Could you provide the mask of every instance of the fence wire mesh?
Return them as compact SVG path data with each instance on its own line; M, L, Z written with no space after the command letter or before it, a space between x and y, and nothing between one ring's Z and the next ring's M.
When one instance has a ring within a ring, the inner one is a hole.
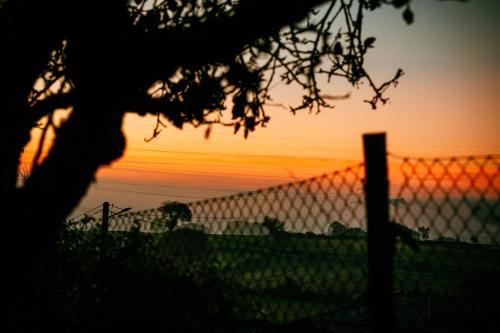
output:
M400 167L392 171L393 203L390 216L409 235L411 240L396 242L394 284L401 304L413 304L413 311L400 314L400 319L414 320L411 326L417 326L416 320L432 331L457 331L478 329L478 324L498 324L497 313L500 305L500 156L484 156L428 159L391 157L391 161Z
M334 325L325 327L365 330L369 327L365 298L367 283L366 209L364 187L365 166L361 164L346 169L299 181L250 192L184 204L172 202L156 209L109 215L109 242L115 235L128 234L133 231L156 241L160 248L154 255L166 257L185 265L201 262L216 267L223 278L236 283L244 292L246 302L256 305L255 318L278 322L288 322L303 318L312 318ZM468 330L483 324L498 327L497 310L500 304L500 156L485 156L429 159L405 158L389 155L391 196L389 203L390 217L395 230L396 244L394 259L395 315L397 327L434 332ZM102 225L97 206L94 212L69 223L72 229L98 235Z
M319 315L359 302L366 290L367 280L366 262L367 262L365 209L363 193L364 166L360 164L340 171L325 174L305 180L293 182L255 191L189 203L190 218L182 219L182 206L174 202L157 209L120 214L109 218L109 234L139 230L144 234L162 239L163 255L171 256L172 260L190 262L197 260L217 266L223 277L237 283L245 292L250 302L257 305L261 317L278 322ZM86 219L78 225L85 230L100 228L101 220ZM173 213L164 207L177 205L178 211Z

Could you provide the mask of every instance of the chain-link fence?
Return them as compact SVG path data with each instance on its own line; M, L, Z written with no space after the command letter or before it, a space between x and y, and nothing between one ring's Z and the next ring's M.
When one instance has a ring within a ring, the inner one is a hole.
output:
M490 323L491 329L498 325L497 312L500 306L500 156L486 156L422 159L390 156L390 161L399 167L392 171L392 186L394 195L391 216L394 221L403 226L409 236L406 242L397 242L394 266L394 286L399 301L408 306L413 303L413 311L400 314L401 319L406 320L406 324L414 327L419 325L432 331L470 331L477 330L479 325Z
M190 221L175 221L175 226L170 225L174 215L161 208L115 215L109 218L109 232L128 232L136 228L144 233L151 234L163 239L164 254L171 256L173 260L189 262L199 260L206 264L216 265L224 278L237 283L245 292L248 301L258 308L258 316L276 322L284 322L331 312L349 305L360 303L366 290L367 269L366 230L363 185L364 166L360 164L340 171L324 174L313 178L240 194L189 203ZM86 221L85 228L100 228L102 220ZM178 213L182 211L182 205L177 205Z
M366 296L370 278L369 251L377 253L378 247L367 244L367 231L378 229L381 221L368 222L367 204L370 199L365 192L365 163L353 167L304 180L235 195L183 204L165 205L158 209L110 215L107 229L112 233L126 233L134 230L161 240L162 254L180 262L192 263L196 261L215 266L224 278L236 283L244 292L246 302L255 305L257 310L253 315L260 319L282 323L307 318L335 325L327 327L366 330L371 325L367 306L393 306L381 298L379 304L368 304ZM499 324L495 312L500 306L500 156L483 156L463 158L413 159L389 155L391 196L385 200L391 222L387 231L394 245L393 270L384 275L393 281L394 290L386 299L394 297L394 312L397 328L437 332L469 330L484 324L494 327ZM85 230L102 227L103 220L84 220ZM384 202L382 198L376 198L375 202Z

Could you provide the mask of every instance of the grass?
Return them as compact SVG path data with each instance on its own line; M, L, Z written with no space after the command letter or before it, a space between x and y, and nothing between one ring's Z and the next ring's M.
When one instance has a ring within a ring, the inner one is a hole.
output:
M207 264L215 269L222 278L238 286L241 291L239 302L253 309L248 317L279 323L289 322L302 318L318 316L342 308L364 304L367 287L367 266L368 256L365 238L330 237L318 235L294 234L288 233L259 236L211 235L196 232L177 232L158 234L137 234L138 244L150 246L148 258L139 259L161 263L166 258L172 259L182 266L189 267L197 263ZM411 298L426 297L459 300L492 300L500 305L500 249L489 246L456 242L420 241L418 252L414 252L405 243L397 242L394 260L394 285L396 294L411 303ZM126 232L110 232L110 239L119 240L121 236L128 237Z
M281 234L262 236L237 236L205 235L205 239L200 253L194 254L200 259L217 265L225 278L235 281L246 291L248 298L258 304L258 314L279 322L316 315L340 307L359 303L364 297L367 287L367 253L366 240L362 238L337 238L321 236L309 236L298 234ZM456 242L443 242L425 241L419 243L419 251L415 252L403 243L398 242L396 248L394 278L395 289L398 293L445 297L467 297L500 296L498 284L500 277L500 250L485 246ZM182 248L181 239L170 241L169 248Z

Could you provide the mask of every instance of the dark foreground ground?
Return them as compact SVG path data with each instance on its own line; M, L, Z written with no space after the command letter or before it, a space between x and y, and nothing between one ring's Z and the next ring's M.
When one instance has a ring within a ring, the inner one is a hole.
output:
M309 235L285 234L265 236L224 236L182 231L169 234L142 234L137 231L110 234L104 247L97 231L64 230L56 253L38 274L33 285L20 293L19 301L10 312L8 326L10 331L29 331L74 332L107 331L236 332L369 332L368 307L366 303L366 247L364 238L338 238ZM463 243L428 242L421 242L417 253L399 243L395 260L395 309L396 325L399 332L498 332L500 328L500 275L499 270L500 252L497 248Z

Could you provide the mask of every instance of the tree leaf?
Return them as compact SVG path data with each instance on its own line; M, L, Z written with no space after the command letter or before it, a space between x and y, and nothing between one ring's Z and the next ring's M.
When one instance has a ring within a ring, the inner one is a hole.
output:
M393 0L393 1L392 5L396 8L398 9L404 6L404 5L408 4L408 0Z
M403 12L403 18L407 24L410 24L414 22L414 14L410 8L408 6Z
M236 134L239 130L241 128L241 124L240 123L236 123L234 127L234 134Z
M375 37L367 37L369 38L365 39L364 43L364 47L367 48L373 47L373 45L376 39Z
M208 126L204 134L204 138L207 139L209 139L211 133L212 127L213 126Z

